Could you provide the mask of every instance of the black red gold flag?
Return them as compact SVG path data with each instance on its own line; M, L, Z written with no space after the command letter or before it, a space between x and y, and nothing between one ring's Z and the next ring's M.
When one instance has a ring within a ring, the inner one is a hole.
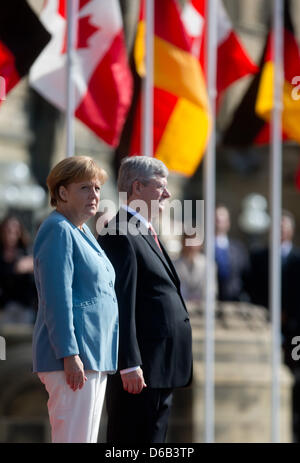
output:
M6 94L18 83L21 78L27 74L31 66L37 57L52 37L44 27L34 12L25 0L9 0L1 2L0 9L0 76L5 79Z
M273 31L270 29L265 45L260 64L260 71L254 78L250 84L241 102L235 112L232 120L229 126L224 133L223 140L224 145L242 148L255 144L268 144L270 141L270 123L273 106L273 80L274 76L273 43ZM300 100L293 98L293 77L300 75L300 57L299 48L295 36L290 14L289 1L286 0L284 4L284 72L282 121L283 139L287 139L294 140L300 143L300 128L298 123L300 115Z

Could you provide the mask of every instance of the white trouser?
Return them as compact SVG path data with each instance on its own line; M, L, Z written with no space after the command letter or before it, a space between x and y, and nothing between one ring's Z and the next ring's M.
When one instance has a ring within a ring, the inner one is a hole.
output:
M73 391L66 382L64 371L48 372L38 373L39 378L44 385L49 395L49 399L47 404L51 427L52 443L96 443L97 441L101 415L105 394L107 374L95 371L85 371L87 379L82 389Z

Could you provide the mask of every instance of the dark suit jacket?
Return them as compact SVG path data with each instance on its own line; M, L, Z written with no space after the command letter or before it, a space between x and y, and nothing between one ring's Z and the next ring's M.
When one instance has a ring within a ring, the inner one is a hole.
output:
M218 299L221 301L237 301L242 300L245 293L245 289L244 284L245 277L248 271L249 264L249 260L247 252L244 246L238 240L229 239L229 248L228 248L230 268L228 278L225 279L221 278L218 271Z
M250 296L251 302L257 305L261 305L268 308L269 304L269 252L268 248L260 248L252 251L250 255L250 270L247 283L248 292ZM282 309L292 317L293 313L296 317L296 312L299 311L300 298L299 285L300 255L299 249L293 246L287 257L282 263L281 272L282 270Z
M119 307L119 370L140 365L143 370L145 381L148 387L155 388L167 388L186 386L191 379L192 365L192 346L191 329L188 313L180 291L180 281L169 257L161 244L163 252L160 251L154 239L147 231L145 226L133 216L122 209L117 215L107 226L103 233L99 236L98 240L114 267L116 274L116 291Z
M282 331L283 339L284 357L285 363L293 369L298 366L299 362L293 360L291 353L294 346L291 342L292 338L300 334L300 296L299 285L300 263L300 250L293 246L287 257L282 261L281 272L281 280L282 286L281 291ZM268 248L261 248L251 252L250 256L251 268L247 284L252 303L269 308L269 252Z

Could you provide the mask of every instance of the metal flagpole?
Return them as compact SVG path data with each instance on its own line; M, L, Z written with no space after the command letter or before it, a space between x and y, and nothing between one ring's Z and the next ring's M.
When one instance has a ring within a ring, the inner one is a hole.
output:
M272 442L276 443L280 441L280 382L281 346L281 256L280 252L281 232L281 218L282 170L282 129L281 125L282 107L283 75L283 0L273 0L273 39L274 61L273 98L273 108L271 130L272 141L271 150L271 210L272 224L270 236L271 246L270 258L269 262L270 274L269 286L272 321L272 402L271 425L271 432Z
M146 75L143 82L143 120L142 143L143 155L148 156L153 156L153 80L153 59L154 53L153 49L154 29L154 0L146 0L146 57L145 61L146 67Z
M217 30L217 7L216 0L211 0L206 2L207 26L206 70L208 93L211 111L212 125L212 130L204 162L204 188L205 210L205 251L207 262L205 308L206 306L205 317L205 442L209 443L214 442L214 416L215 412L214 381L214 371L215 353L214 349L215 305L214 282L215 274L214 270L215 266L215 178L216 157L215 118L216 94L216 74Z
M66 72L66 143L66 147L67 157L73 156L75 152L75 144L74 121L74 106L75 106L73 73L74 65L75 42L77 35L77 24L78 4L78 0L67 0L67 49Z

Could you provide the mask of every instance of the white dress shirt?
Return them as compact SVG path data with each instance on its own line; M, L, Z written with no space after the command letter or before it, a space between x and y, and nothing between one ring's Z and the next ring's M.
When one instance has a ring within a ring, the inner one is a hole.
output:
M292 242L288 241L283 241L281 244L281 254L283 258L287 257L287 256L290 252L292 248Z
M226 249L229 247L229 240L227 236L228 235L221 234L223 235L217 235L215 239L216 239L216 244L219 248Z

